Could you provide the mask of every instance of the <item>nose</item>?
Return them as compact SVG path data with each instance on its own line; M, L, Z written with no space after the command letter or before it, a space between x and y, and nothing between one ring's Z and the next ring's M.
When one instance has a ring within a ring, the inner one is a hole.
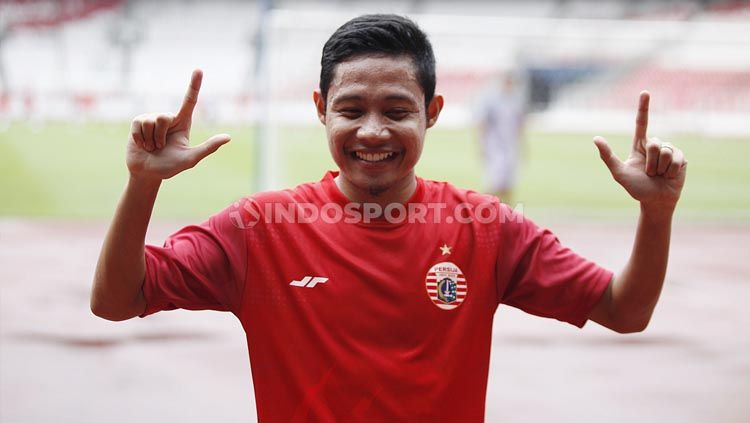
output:
M363 120L361 125L357 131L357 137L362 140L381 141L386 140L391 136L387 126L381 117L372 114Z

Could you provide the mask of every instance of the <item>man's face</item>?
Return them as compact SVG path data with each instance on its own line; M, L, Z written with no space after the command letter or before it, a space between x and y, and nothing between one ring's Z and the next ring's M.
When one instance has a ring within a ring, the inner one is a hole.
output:
M414 168L422 152L426 129L435 123L443 100L437 95L426 112L423 92L412 60L406 57L364 56L337 64L325 103L318 91L314 95L319 118L326 128L330 151L340 170L340 185L347 191L372 196L407 189L414 181Z

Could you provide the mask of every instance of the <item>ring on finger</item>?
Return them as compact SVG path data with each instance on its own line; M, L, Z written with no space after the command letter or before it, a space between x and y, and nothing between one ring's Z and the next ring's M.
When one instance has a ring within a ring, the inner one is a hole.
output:
M669 149L673 154L674 152L674 147L668 143L664 142L660 144L660 150L664 148L665 148Z

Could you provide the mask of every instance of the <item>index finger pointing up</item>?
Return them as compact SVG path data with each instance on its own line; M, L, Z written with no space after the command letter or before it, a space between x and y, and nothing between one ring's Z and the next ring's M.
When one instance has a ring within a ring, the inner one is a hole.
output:
M201 85L203 73L200 69L195 69L192 74L190 84L186 93L182 104L177 116L177 121L190 121L196 104L198 99L199 92Z
M640 94L638 110L636 120L636 126L634 140L637 142L646 139L647 135L648 117L649 109L650 95L648 91L642 91Z

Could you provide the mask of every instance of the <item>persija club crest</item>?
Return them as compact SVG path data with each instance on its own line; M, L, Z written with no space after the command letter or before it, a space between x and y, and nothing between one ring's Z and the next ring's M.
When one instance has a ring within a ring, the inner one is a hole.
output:
M467 282L460 268L451 262L442 262L433 266L428 272L426 278L426 288L429 299L437 306L442 309L449 310L456 308L465 300L468 290Z

